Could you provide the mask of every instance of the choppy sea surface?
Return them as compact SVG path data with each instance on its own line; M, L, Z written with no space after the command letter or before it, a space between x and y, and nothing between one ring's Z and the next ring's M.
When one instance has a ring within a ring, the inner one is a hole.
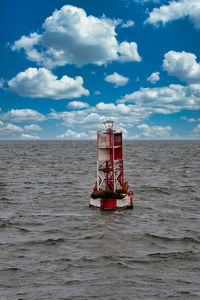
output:
M134 209L108 212L88 207L88 196L96 179L96 143L84 141L0 141L0 300L85 299L188 299L200 299L200 141L124 141L124 150L125 172L130 188L134 190Z

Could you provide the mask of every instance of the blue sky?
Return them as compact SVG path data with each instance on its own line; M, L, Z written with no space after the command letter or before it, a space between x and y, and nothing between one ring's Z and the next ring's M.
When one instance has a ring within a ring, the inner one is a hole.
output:
M116 129L123 130L125 139L200 139L200 0L178 0L174 1L162 0L76 0L71 1L57 0L42 1L36 0L1 0L0 6L0 139L95 139L97 130L102 129L102 122L108 119L114 120Z

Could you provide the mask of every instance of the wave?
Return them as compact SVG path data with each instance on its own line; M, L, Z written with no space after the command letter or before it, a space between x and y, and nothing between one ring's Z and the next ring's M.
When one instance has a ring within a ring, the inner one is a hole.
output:
M152 234L146 233L145 235L146 237L150 237L154 239L159 239L164 241L175 242L179 242L188 243L190 242L199 244L200 242L200 238L188 237L175 238L174 236L174 238L172 237L160 236Z
M49 238L50 239L42 240L37 240L25 242L24 244L31 246L38 245L48 245L46 246L58 245L65 242L67 240L63 238L59 238L55 239Z
M2 268L1 271L4 272L10 272L8 271L13 272L21 271L21 269L16 267L8 267L6 268Z
M138 192L144 192L148 191L149 192L156 192L156 193L169 195L173 193L172 189L170 188L171 189L164 187L153 186L151 185L152 186L148 185L141 185L139 188Z
M0 224L0 228L3 228L1 229L13 226L13 224L9 221L1 221Z
M148 257L151 257L163 259L183 259L192 260L196 261L197 259L198 253L197 253L193 251L185 251L183 252L179 251L176 251L172 252L160 252L148 254Z

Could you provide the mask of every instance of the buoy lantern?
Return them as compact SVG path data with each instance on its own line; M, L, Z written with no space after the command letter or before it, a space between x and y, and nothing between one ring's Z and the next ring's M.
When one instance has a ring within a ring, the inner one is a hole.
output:
M124 182L123 154L122 131L115 131L113 128L114 122L109 120L104 123L106 130L102 131L97 131L97 181L93 185L93 191L89 198L89 207L96 207L109 210L124 208L133 208L133 191L128 191L128 181Z

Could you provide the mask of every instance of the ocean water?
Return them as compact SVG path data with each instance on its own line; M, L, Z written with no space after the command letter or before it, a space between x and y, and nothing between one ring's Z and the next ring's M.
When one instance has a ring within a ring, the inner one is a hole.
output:
M200 299L200 141L124 141L125 176L134 192L134 209L108 212L88 207L88 196L96 179L96 142L83 141L0 141L0 300L85 299L188 299Z

